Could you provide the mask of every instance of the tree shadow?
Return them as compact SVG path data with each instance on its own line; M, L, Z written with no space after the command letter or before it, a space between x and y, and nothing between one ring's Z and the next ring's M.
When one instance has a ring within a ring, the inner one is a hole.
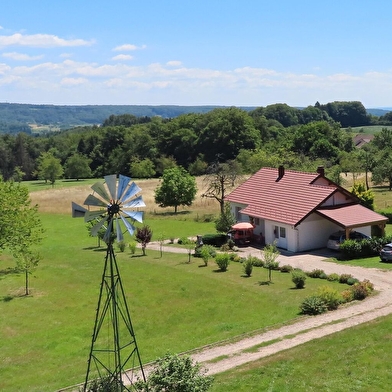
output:
M16 267L8 267L8 268L0 270L0 277L5 276L12 274L19 274L22 272Z
M240 276L243 278L249 278L252 276L244 274Z
M218 273L223 273L228 271L226 270L216 269L214 270L213 271L213 272Z
M265 285L270 285L274 283L271 281L259 281L258 283L260 286Z
M169 217L183 215L188 215L192 212L191 211L187 211L186 210L182 211L179 211L176 213L173 211L158 212L154 212L154 215L157 216L164 216L162 217L169 216Z

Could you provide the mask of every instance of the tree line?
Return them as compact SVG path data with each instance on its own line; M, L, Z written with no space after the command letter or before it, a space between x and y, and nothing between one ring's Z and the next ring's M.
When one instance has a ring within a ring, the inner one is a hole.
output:
M341 171L372 171L378 162L384 162L392 147L388 129L384 129L366 149L357 150L353 143L353 134L342 128L342 123L346 126L360 126L374 123L375 119L367 113L361 102L335 102L325 105L316 104L303 109L297 109L284 104L276 104L247 111L236 107L216 108L206 113L190 113L167 119L158 116L150 117L138 117L129 114L111 115L99 126L77 127L51 135L34 136L24 133L0 135L0 173L4 179L24 180L43 179L53 182L59 178L78 178L101 177L108 174L119 173L136 178L161 177L165 169L180 166L193 175L203 175L214 164L235 161L245 173L253 173L263 166L276 167L280 164L292 169L313 171L322 164L334 180ZM381 174L376 179L387 178ZM358 166L353 170L353 164Z

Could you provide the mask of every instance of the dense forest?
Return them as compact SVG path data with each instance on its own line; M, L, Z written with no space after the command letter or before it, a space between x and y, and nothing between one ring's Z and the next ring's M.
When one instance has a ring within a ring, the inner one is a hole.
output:
M392 133L386 127L376 135L373 140L361 149L355 147L350 127L373 125L392 125L392 111L379 117L369 114L360 102L334 102L323 105L317 103L301 110L284 104L276 104L249 110L235 107L215 108L204 113L189 113L170 118L159 116L137 116L129 114L111 114L99 125L76 127L64 131L36 136L24 132L0 135L0 172L4 179L27 180L38 178L53 181L58 178L74 178L101 177L107 174L119 173L133 177L159 177L165 169L178 165L183 167L193 175L203 175L212 164L234 161L247 173L252 173L264 166L276 167L282 164L289 168L301 170L315 170L317 166L323 165L329 177L336 180L341 172L373 171L373 179L392 182Z

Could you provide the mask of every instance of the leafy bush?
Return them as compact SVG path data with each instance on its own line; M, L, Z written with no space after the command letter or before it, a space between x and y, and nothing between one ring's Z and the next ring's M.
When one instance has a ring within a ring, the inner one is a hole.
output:
M179 243L177 244L184 245L189 245L194 243L194 240L192 240L186 237L182 237L180 238L179 238L177 242Z
M341 274L339 278L339 283L346 284L347 284L348 279L352 278L353 276L350 274Z
M343 303L347 303L353 301L354 297L354 294L352 289L350 288L347 289L341 292L342 302Z
M223 272L227 271L228 266L230 262L230 255L226 253L221 253L223 254L217 254L215 258L215 262L216 262L220 270Z
M316 315L324 313L327 311L327 307L325 303L320 297L316 296L311 296L304 299L300 307L301 313L303 314L312 315Z
M361 243L363 241L358 241L350 239L349 239L347 240L346 240L341 243L339 248L341 252L342 257L346 260L350 260L355 258L360 257L362 248Z
M263 260L255 256L252 256L252 262L254 267L264 267L265 263Z
M301 289L304 288L306 279L307 277L305 273L301 270L293 270L292 273L292 281L297 289Z
M242 258L238 255L236 254L231 253L233 254L230 254L230 260L234 262L242 262Z
M109 375L102 378L94 380L88 383L86 390L86 392L116 392L122 389L123 385L122 387L121 382L112 376Z
M205 376L205 372L198 363L193 361L190 356L183 356L167 354L162 358L159 358L154 368L148 376L146 383L140 381L135 383L136 391L143 392L159 392L163 391L180 392L207 392L210 388L213 382L213 376Z
M341 302L341 296L337 290L331 287L327 286L322 286L318 289L317 296L323 300L328 310L336 310Z
M131 241L129 244L129 247L131 255L134 255L136 252L137 243L135 241Z
M243 264L244 274L245 272L246 276L250 277L252 273L253 269L253 265L252 256L249 255L245 260Z
M360 281L357 278L351 277L349 278L348 278L346 283L349 285L353 285L358 282Z
M124 252L126 247L126 242L124 241L119 241L117 244L119 248L120 252Z
M205 248L208 252L209 256L209 258L214 258L216 255L216 251L214 247L210 245L203 245L203 246L196 248L194 254L195 257L203 258L202 253L205 252Z
M290 265L284 265L280 267L280 271L283 273L288 273L292 271L293 269L294 268Z
M309 272L307 272L307 275L311 278L319 278L321 274L324 274L324 271L320 269L315 269Z
M269 263L267 264L269 265L265 264L264 267L271 270L278 270L280 269L279 265L279 261L273 261Z
M327 279L328 277L328 275L327 274L323 272L323 273L320 274L319 278L322 279Z
M334 281L338 282L340 277L337 273L332 273L328 275L327 278L328 281Z
M354 284L351 288L353 294L353 298L356 300L362 300L366 298L374 290L374 286L370 281L366 280L362 281L364 282L358 282Z
M226 234L218 233L216 234L207 234L202 236L202 238L203 244L208 245L219 247L226 243L227 242L227 238Z

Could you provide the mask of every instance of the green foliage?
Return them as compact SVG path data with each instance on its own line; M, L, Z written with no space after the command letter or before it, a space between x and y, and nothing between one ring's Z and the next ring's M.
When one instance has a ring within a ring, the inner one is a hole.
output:
M140 392L160 392L164 391L177 392L205 392L209 390L213 382L213 376L205 376L205 370L202 369L201 365L193 361L190 356L181 356L174 354L167 354L163 357L158 359L153 369L149 374L146 383L140 382L136 384L136 390Z
M177 242L178 244L183 245L187 245L194 244L195 242L195 241L187 237L180 237Z
M150 178L155 176L155 171L153 162L148 158L145 158L141 160L139 158L135 158L131 161L130 166L130 171L132 176L136 178Z
M314 295L304 299L302 303L301 302L300 310L302 314L312 315L316 315L324 313L327 311L327 307L323 299L316 295Z
M118 380L109 375L108 376L98 379L93 380L88 383L85 389L84 388L80 389L80 392L118 392L118 391L123 389L123 387L122 383Z
M305 287L306 275L302 270L296 270L296 269L291 272L292 276L292 281L297 289L301 289Z
M313 269L312 271L308 272L307 273L308 276L312 278L320 278L321 274L324 274L324 271L320 269Z
M170 169L166 169L163 174L161 185L155 190L155 202L161 207L166 207L170 206L174 207L176 214L177 212L178 206L189 206L193 203L197 190L195 178L189 174L186 170L181 167L175 167Z
M148 225L144 225L144 226L140 228L138 227L136 230L135 237L136 241L140 243L142 248L143 255L146 255L146 250L147 244L151 241L153 233L151 229Z
M276 243L271 243L273 244L268 244L266 245L261 253L262 257L261 258L264 264L264 267L268 269L268 276L270 283L272 280L272 270L278 269L279 263L280 262L276 261L276 260L280 253L277 248Z
M365 183L361 182L357 183L355 183L352 188L351 191L354 195L360 199L361 204L368 208L372 210L374 210L374 194L372 190L368 189L366 189L366 187Z
M136 253L137 243L134 241L132 241L129 243L129 247L131 255L134 255Z
M284 265L280 267L280 271L283 273L288 273L292 271L293 271L293 267L290 265Z
M63 176L64 170L59 159L54 156L52 152L42 152L37 160L38 164L37 165L37 172L38 178L48 181L53 185L55 181Z
M227 242L227 238L226 234L218 233L214 234L206 234L202 236L202 240L204 244L219 247L223 245L223 244Z
M243 269L246 276L250 277L252 273L253 269L253 263L252 256L248 256L243 263Z
M329 286L322 286L318 289L317 294L317 296L323 300L328 310L336 310L341 302L341 296L339 292L335 289Z
M214 258L216 255L216 250L213 246L209 245L204 245L195 249L194 256L197 257L202 258L206 266L208 264L208 260L211 258Z
M236 222L235 218L232 213L231 210L230 203L225 203L224 206L224 212L219 215L215 222L215 225L217 232L221 232L226 233L230 230L231 226L235 224Z
M227 271L229 265L231 260L230 259L230 255L227 253L220 253L222 254L217 254L215 258L215 261L221 271L223 272Z
M124 252L126 247L126 242L124 241L119 241L117 244L120 251L120 252Z
M332 273L328 275L327 278L328 281L334 281L338 282L340 277L339 274L335 273Z
M359 280L357 278L351 277L349 278L348 278L346 283L351 286L359 282Z
M360 257L362 248L361 243L363 241L358 241L350 239L349 239L347 240L346 240L341 243L339 248L343 258L347 260L348 260Z
M339 283L346 284L347 284L347 282L350 278L354 278L353 277L351 274L347 274L343 273L345 274L341 274L339 278Z
M66 162L64 168L64 173L67 178L73 178L78 180L81 178L90 178L92 175L91 167L90 169L89 165L92 160L78 153L76 153L69 157Z
M356 300L362 300L366 298L369 295L370 291L366 283L361 282L357 282L351 286L351 288L353 295L353 299Z

